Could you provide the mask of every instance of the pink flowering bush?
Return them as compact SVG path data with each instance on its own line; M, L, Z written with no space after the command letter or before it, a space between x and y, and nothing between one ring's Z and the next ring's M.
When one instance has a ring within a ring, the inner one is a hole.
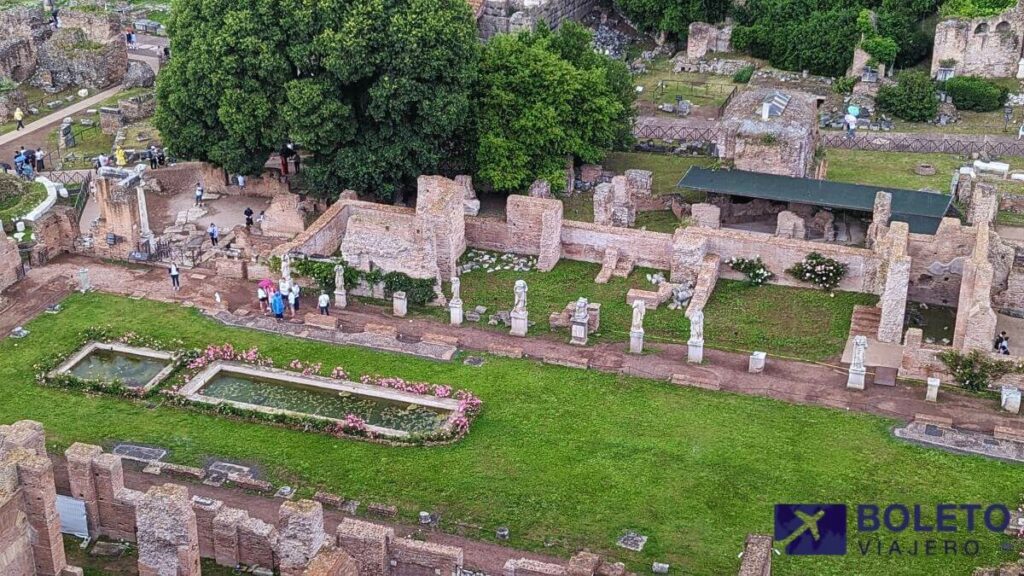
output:
M454 398L460 402L451 420L451 432L457 437L467 433L472 416L479 412L482 406L482 400L467 390L454 391L449 385L438 385L420 382L408 382L401 378L364 375L360 377L360 382L367 385L374 385L420 395L432 395L439 398Z
M336 366L332 371L330 376L331 378L344 380L348 378L348 375L344 368L340 366Z
M236 350L229 342L220 346L212 345L201 351L185 365L190 370L195 371L203 368L216 360L243 362L263 366L271 366L273 363L271 359L262 355L256 347L245 350Z

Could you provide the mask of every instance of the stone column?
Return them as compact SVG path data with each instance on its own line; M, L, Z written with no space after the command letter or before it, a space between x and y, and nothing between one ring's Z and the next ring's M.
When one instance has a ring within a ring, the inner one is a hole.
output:
M393 293L392 299L393 301L393 314L398 317L405 317L407 313L407 299L405 291L398 291Z
M321 503L308 500L288 501L281 505L277 526L279 537L277 549L281 576L299 576L303 574L307 565L325 544L323 509Z
M78 274L79 292L84 293L91 290L91 285L89 275L89 270L83 267L78 269Z
M450 324L454 326L460 326L463 322L463 303L460 294L460 279L454 276L451 278L452 288L452 298L449 302L450 320Z
M340 265L336 265L334 269L335 277L334 304L336 308L345 308L347 305L347 294L344 283L344 267Z
M703 362L703 355L704 339L703 335L704 315L702 310L696 310L690 316L690 336L688 340L688 349L687 362L699 364Z
M901 340L905 314L911 265L911 257L903 256L889 260L884 290L880 301L881 315L877 336L879 341L890 343L899 343Z
M187 487L171 484L151 487L139 501L136 510L137 519L138 559L139 576L197 576L201 575L198 533L195 513L192 509Z
M926 401L935 402L937 401L937 395L940 385L940 381L938 378L930 377L927 380L927 386Z
M45 452L18 459L17 464L18 480L22 494L23 509L31 529L33 554L37 576L61 575L67 564L56 503L57 496L55 488L52 463Z
M586 346L588 339L588 325L589 321L588 306L589 302L586 298L580 297L577 301L570 325L571 331L571 337L570 344L581 346Z
M146 241L150 248L150 252L155 251L156 246L155 237L150 227L148 216L148 212L147 201L144 188L141 185L136 187L140 224L140 239Z
M859 335L854 337L854 345L853 356L848 374L847 388L852 389L863 390L865 386L865 378L866 370L864 362L868 344L866 336Z

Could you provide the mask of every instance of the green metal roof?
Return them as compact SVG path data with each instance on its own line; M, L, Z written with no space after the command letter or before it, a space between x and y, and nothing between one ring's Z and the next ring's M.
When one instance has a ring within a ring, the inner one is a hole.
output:
M934 234L949 209L952 199L950 195L910 190L863 185L785 176L737 170L711 169L693 166L684 175L676 186L705 192L784 202L790 202L872 213L876 192L883 191L892 194L892 220L907 222L911 233Z

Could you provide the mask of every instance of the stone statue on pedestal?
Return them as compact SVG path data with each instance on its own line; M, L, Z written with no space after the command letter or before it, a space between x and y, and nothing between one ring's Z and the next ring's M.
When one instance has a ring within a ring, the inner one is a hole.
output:
M514 292L515 300L512 312L526 312L528 287L525 281L520 279L515 282L514 287Z
M704 324L704 314L702 310L696 310L690 317L690 341L695 342L703 342L704 338L703 334Z
M452 301L461 300L460 292L461 286L461 282L459 277L455 276L451 277L452 293Z
M638 299L633 302L632 309L632 318L631 331L643 331L643 322L646 311L646 306L645 301L641 299Z

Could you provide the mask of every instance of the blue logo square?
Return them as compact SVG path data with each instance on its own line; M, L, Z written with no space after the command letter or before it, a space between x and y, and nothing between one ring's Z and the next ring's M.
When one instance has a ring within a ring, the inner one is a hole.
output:
M845 555L847 550L847 512L845 504L776 504L774 518L774 537L776 545L781 546L787 555Z

